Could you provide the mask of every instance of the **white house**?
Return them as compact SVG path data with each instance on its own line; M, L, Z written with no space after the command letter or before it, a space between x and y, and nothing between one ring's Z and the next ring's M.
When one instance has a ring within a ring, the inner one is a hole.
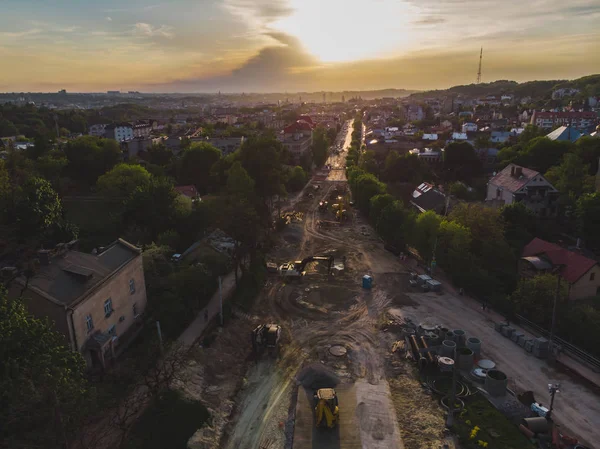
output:
M467 134L465 133L454 132L453 134L452 132L452 140L467 140L468 138Z
M471 132L475 132L479 129L478 128L477 124L471 122L467 122L463 124L461 129L463 133Z
M134 137L134 131L132 125L129 123L119 123L106 126L105 131L105 137L113 139L119 141L119 142L132 140Z
M89 135L95 136L98 137L104 137L107 124L96 124L89 127Z

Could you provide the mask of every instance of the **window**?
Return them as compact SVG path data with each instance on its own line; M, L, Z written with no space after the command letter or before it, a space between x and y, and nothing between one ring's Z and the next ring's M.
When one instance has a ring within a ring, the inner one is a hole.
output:
M116 336L116 327L117 326L113 325L107 330L107 334L112 336Z
M590 281L594 281L595 277L595 273L593 271L590 275Z
M113 312L112 303L112 299L110 298L106 300L104 304L104 312L106 317L111 316L109 315Z
M86 323L86 327L88 332L90 332L94 327L93 320L91 315L87 315L85 319Z
M132 307L134 318L138 315L138 312L137 303L134 303Z
M135 293L135 280L133 279L132 278L129 282L129 289L131 294Z

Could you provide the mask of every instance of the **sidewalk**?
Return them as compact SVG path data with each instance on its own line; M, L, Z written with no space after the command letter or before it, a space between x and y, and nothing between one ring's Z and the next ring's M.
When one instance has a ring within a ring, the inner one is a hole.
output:
M194 320L179 337L177 341L185 347L190 347L199 339L206 328L212 320L220 314L220 303L219 290L217 289L207 306L200 311ZM222 278L222 294L224 303L229 299L235 290L235 276L233 271Z

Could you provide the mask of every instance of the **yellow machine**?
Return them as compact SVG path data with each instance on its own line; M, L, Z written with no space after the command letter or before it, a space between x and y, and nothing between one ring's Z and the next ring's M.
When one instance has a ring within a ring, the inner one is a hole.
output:
M332 428L337 425L339 417L338 399L335 390L332 388L324 388L319 390L314 394L315 406L316 426L319 427L325 426L328 428Z
M335 216L337 221L343 222L343 221L347 220L347 212L345 203L345 199L341 196L337 196L338 203L337 203L332 206L335 212Z

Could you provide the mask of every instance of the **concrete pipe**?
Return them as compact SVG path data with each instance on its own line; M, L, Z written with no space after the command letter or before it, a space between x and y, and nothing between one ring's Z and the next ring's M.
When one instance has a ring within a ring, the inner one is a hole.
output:
M463 348L459 348L457 352L458 352L458 366L460 370L468 371L470 372L473 367L474 360L473 356L475 355L471 349L465 347Z
M455 336L454 340L457 344L460 347L464 347L466 342L466 335L464 330L460 329L456 329L451 332L453 332Z
M466 347L472 350L476 359L479 359L481 351L481 340L477 338L473 337L469 337L471 338L468 338L466 343Z
M498 370L493 369L488 371L486 376L484 385L487 392L493 397L501 397L506 394L507 384L508 383L506 374Z
M532 417L528 418L524 418L521 423L528 429L535 434L546 434L550 432L550 425L547 419L543 417Z
M454 352L456 347L456 343L454 341L448 340L444 340L442 343L442 355L446 357L453 358L454 356Z
M443 339L446 337L446 333L450 330L449 329L444 327L440 327L437 329L437 333L440 338Z
M454 341L455 341L455 336L453 331L447 331L445 335L445 340Z

